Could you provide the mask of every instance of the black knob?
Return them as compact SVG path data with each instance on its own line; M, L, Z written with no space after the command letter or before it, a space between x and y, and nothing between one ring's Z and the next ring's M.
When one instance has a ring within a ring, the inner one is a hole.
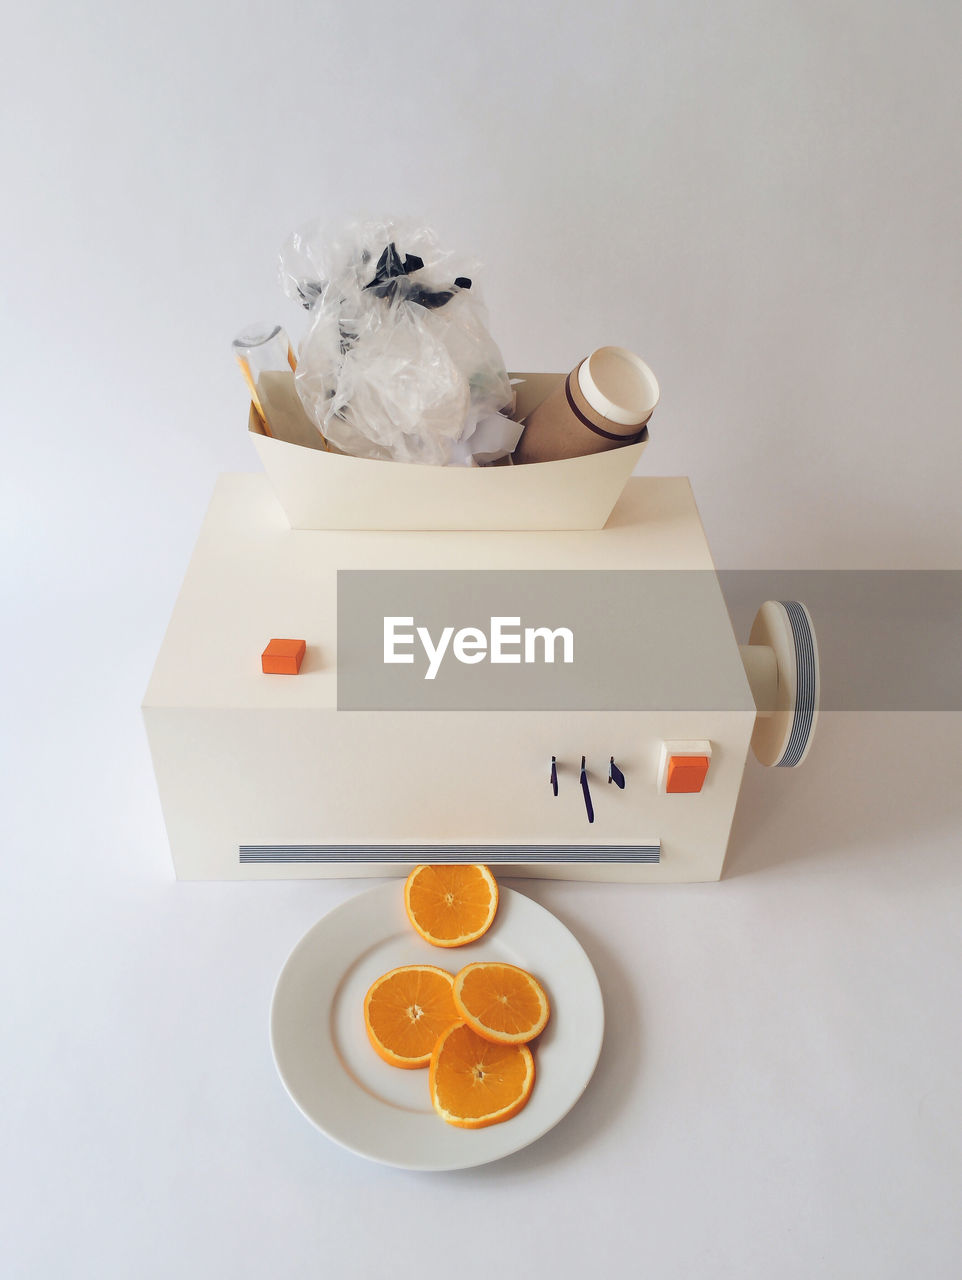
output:
M589 823L594 823L594 812L590 794L586 766L586 760L583 754L581 762L580 780L584 798L587 815Z
M615 762L613 756L610 759L608 780L609 784L613 782L621 789L625 789L625 778L623 773Z

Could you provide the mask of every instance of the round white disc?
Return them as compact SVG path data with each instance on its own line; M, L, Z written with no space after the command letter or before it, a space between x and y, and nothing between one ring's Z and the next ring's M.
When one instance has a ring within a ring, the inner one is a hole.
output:
M798 601L767 601L760 608L753 623L749 644L770 646L775 653L778 675L775 711L771 715L757 720L751 743L756 758L765 766L794 767L804 760L814 735L819 701L819 674L818 653L814 630L807 608Z

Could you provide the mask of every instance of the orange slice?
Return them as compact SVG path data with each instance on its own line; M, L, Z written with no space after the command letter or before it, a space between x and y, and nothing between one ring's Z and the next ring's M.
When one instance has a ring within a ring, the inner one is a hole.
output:
M410 965L393 969L376 980L369 989L364 1000L364 1015L367 1032L373 1048L390 1065L407 1069L428 1067L432 1051L440 1035L458 1019L452 997L452 975L443 969L428 965Z
M407 878L404 891L405 908L410 922L423 939L438 947L457 947L471 942L482 936L493 922L498 906L498 888L495 878L486 866L476 865L417 865Z
M436 1111L447 1123L461 1128L478 1129L510 1119L524 1107L530 1095L534 1080L534 1063L532 1054L526 1045L495 1044L480 1037L464 1023L458 1023L442 1034L435 1047L430 1061L429 1082L432 1102Z
M523 1044L540 1034L547 1023L550 1011L547 995L539 983L525 970L510 964L494 962L483 962L468 965L455 975L453 991L454 1001L460 1016L477 1034L493 1042L508 1044Z

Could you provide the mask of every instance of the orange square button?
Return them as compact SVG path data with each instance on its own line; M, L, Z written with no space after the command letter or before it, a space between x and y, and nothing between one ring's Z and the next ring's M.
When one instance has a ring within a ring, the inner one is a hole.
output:
M294 675L298 674L306 649L306 642L301 639L276 639L271 639L261 656L262 671L267 674L281 674Z
M696 793L701 791L709 766L709 757L705 755L670 755L667 762L666 781L666 793Z

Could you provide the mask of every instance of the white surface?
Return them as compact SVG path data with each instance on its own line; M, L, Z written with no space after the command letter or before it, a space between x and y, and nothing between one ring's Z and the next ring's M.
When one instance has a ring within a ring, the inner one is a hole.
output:
M488 1168L451 1175L402 1174L354 1158L315 1133L289 1102L272 1064L266 1024L274 981L292 946L324 912L364 887L356 882L174 884L136 706L149 656L145 644L111 662L92 620L65 645L56 619L34 607L21 621L35 634L42 689L12 693L18 751L6 827L0 954L4 983L2 1198L0 1250L6 1274L45 1277L300 1277L306 1273L369 1275L388 1265L406 1280L422 1273L410 1226L428 1213L436 1249L459 1256L460 1275L482 1280L507 1246L530 1274L575 1277L594 1267L601 1234L609 1262L665 1275L810 1279L811 1274L951 1277L962 1240L958 1213L961 1035L956 1013L962 970L957 716L823 715L818 746L800 770L767 770L751 761L735 823L730 875L718 885L665 887L525 881L520 887L562 919L584 946L598 974L608 1013L603 1057L583 1100L559 1126L529 1149ZM480 1212L499 1223L498 1239L465 1258L458 1248L458 1215Z
M800 770L747 769L728 880L692 888L524 883L587 947L611 1012L601 1064L581 1104L542 1141L502 1163L454 1175L406 1175L355 1160L314 1134L285 1097L271 1062L265 1023L273 981L292 945L326 909L356 891L353 883L174 884L137 708L217 472L254 466L230 337L258 314L295 322L279 305L272 255L294 222L352 207L425 210L451 244L481 255L493 330L514 367L567 368L600 341L645 352L663 387L644 466L651 473L691 473L718 563L731 567L959 567L962 381L958 376L962 94L959 5L685 0L579 7L413 3L255 7L171 4L23 6L8 14L3 81L3 511L4 831L0 931L3 982L0 1262L4 1275L95 1280L424 1275L420 1227L465 1280L489 1279L508 1253L528 1276L575 1277L608 1269L668 1278L955 1277L962 1245L958 1211L962 987L958 716L823 715L811 757ZM459 1247L460 1220L497 1226ZM592 145L617 122L618 156Z
M276 1065L293 1100L324 1134L361 1156L396 1167L428 1171L454 1170L482 1165L522 1149L552 1128L582 1096L596 1065L603 1041L604 1009L597 978L582 947L562 923L528 897L510 889L501 892L496 920L481 940L454 951L443 952L419 938L404 915L403 881L396 880L350 899L308 931L289 958L279 978L271 1007L271 1041ZM527 1105L511 1120L478 1131L447 1126L432 1109L427 1070L400 1070L380 1060L367 1040L362 1013L365 994L379 976L403 964L434 964L453 973L480 960L518 965L534 974L546 989L552 1009L549 1024L533 1046L536 1081Z

